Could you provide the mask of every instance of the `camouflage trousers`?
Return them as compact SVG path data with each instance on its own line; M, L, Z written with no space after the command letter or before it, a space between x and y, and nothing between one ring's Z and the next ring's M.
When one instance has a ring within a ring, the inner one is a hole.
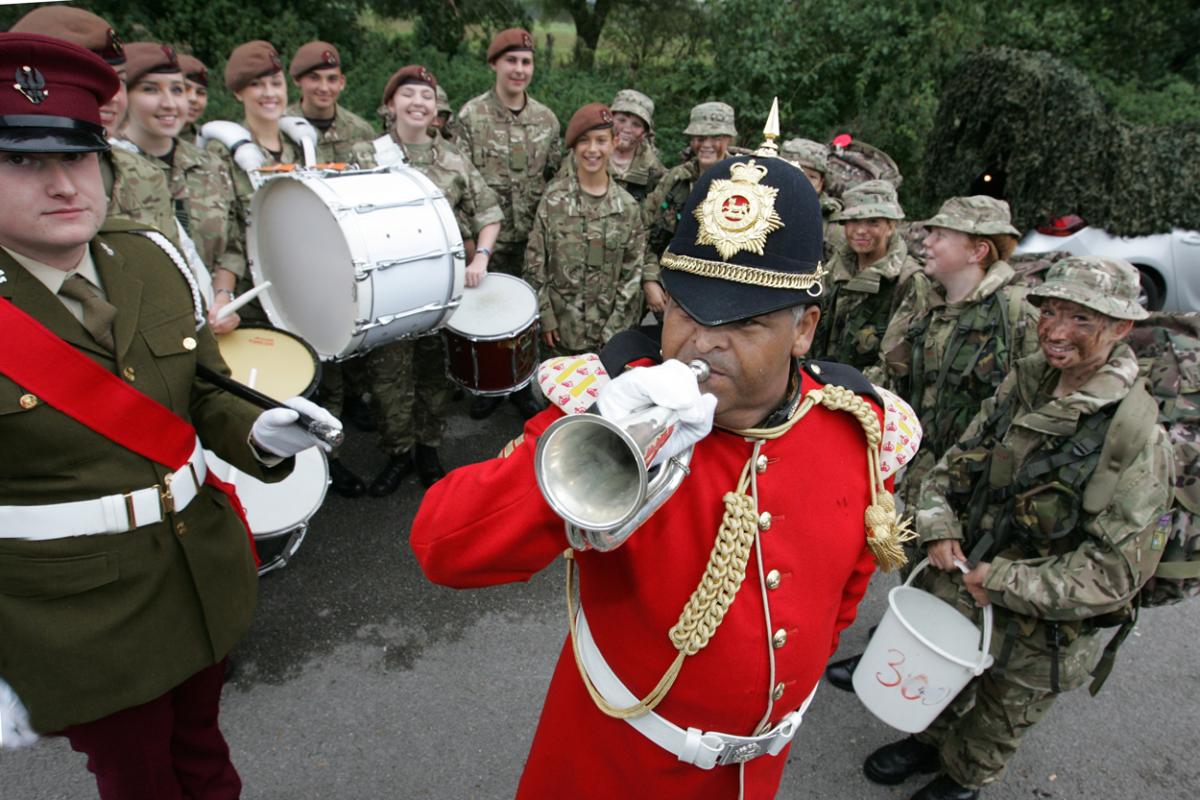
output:
M506 242L499 241L495 244L493 253L488 264L488 272L498 272L524 279L525 252L527 241Z
M378 347L366 356L366 366L375 402L380 430L380 449L388 455L402 455L418 443L432 447L440 447L453 390L445 370L444 344L440 333L402 340Z
M341 417L346 397L355 396L361 398L370 392L370 383L367 373L365 357L355 357L342 362L328 361L321 364L321 379L318 391L318 403L336 417Z

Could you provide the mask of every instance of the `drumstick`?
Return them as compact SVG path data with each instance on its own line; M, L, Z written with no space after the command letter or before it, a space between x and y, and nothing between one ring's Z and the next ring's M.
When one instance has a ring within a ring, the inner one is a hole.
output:
M265 410L289 407L262 393L220 373L202 364L197 364L197 374L217 386ZM311 434L334 448L340 447L344 438L343 430L312 418L300 411L297 423Z
M272 286L271 281L266 281L249 290L227 304L218 309L216 313L216 321L222 320L256 298L261 293Z

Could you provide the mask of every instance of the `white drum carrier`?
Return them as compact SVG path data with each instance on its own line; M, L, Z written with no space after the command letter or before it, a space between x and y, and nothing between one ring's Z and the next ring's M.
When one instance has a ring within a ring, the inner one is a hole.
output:
M418 170L405 166L359 171L298 170L267 179L253 197L247 234L250 268L256 285L270 280L273 286L261 295L261 303L272 323L305 339L323 359L345 359L401 337L423 334L441 327L459 303L464 288L465 252L454 213L441 191Z

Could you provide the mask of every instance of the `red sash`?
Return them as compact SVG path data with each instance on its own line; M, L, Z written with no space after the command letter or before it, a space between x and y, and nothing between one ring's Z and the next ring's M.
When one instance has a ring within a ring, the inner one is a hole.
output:
M9 301L0 299L0 372L50 405L85 426L127 449L174 471L188 462L195 448L196 434L194 427L157 401L138 391L73 347ZM232 485L219 481L210 469L205 482L226 494L249 535L250 529L243 508ZM260 562L250 534L250 546L257 566Z

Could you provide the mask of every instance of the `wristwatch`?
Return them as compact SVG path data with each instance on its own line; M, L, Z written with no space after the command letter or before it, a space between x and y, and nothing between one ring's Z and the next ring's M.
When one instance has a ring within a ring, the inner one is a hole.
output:
M236 293L230 289L224 288L219 288L214 291L214 296L222 292L227 293L231 302L236 299Z
M476 254L484 254L490 258L494 252L490 248L484 247L478 247L476 250Z

